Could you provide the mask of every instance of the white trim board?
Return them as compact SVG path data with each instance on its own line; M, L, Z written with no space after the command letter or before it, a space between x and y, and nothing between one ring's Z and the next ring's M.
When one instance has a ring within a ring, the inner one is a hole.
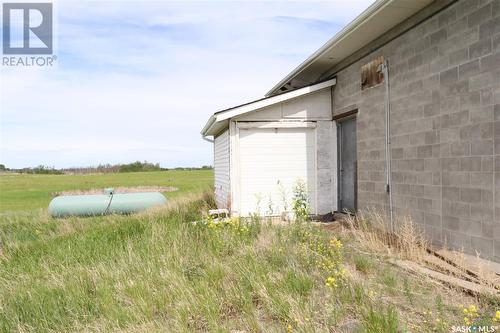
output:
M261 128L263 129L268 128L316 128L316 122L306 121L294 121L272 122L252 122L236 122L238 128L246 129L251 128Z

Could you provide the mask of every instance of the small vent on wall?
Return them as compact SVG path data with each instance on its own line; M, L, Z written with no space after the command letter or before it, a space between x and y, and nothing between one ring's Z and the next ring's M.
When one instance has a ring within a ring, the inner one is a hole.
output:
M362 90L376 86L384 82L384 78L382 73L378 71L378 67L384 62L384 58L385 57L381 56L377 58L366 64L361 67L361 88Z

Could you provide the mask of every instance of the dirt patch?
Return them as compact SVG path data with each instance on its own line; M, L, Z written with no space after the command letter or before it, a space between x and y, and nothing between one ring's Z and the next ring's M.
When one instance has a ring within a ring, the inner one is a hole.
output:
M135 187L114 187L114 193L133 193L154 192L173 192L178 190L178 188L170 186L165 187L163 186L139 186ZM70 190L58 192L53 193L54 196L71 195L76 195L99 194L103 194L105 193L104 189L100 188L100 189L76 190Z

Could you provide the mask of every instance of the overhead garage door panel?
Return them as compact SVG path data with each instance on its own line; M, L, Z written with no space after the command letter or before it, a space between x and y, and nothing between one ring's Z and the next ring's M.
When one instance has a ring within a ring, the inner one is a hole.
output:
M305 180L308 186L311 208L314 213L315 203L315 132L315 128L280 128L278 129L240 129L240 136L239 141L240 145L241 201L241 214L246 216L250 213L259 211L263 216L272 212L272 215L279 215L284 210L283 193L285 194L288 210L292 209L291 204L293 187L298 179Z

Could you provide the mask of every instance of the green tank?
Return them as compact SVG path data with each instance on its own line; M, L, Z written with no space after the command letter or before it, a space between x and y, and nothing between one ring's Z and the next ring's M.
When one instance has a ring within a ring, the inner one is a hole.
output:
M87 195L59 196L54 198L50 203L48 209L50 214L54 217L81 216L91 216L111 214L129 214L134 213L154 207L164 205L167 201L166 197L162 194L158 192L130 193L117 194L111 189L107 189L103 195Z

